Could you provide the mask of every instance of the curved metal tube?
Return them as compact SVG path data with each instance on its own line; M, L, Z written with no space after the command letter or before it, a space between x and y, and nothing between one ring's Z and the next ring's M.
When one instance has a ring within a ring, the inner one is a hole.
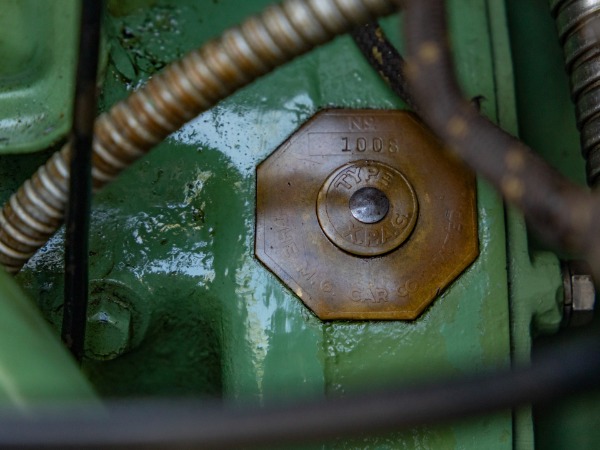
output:
M572 99L576 106L577 125L581 133L581 146L583 155L586 159L588 184L595 187L600 180L600 4L600 0L551 0L550 7L555 18L560 40L563 46L567 71L570 75Z
M393 0L289 0L279 5L271 6L260 15L248 19L239 26L226 31L219 39L212 41L169 66L126 100L118 103L96 120L94 131L92 176L94 189L98 190L116 177L119 173L184 124L238 89L283 63L311 49L356 26L394 11ZM68 192L68 167L71 151L69 143L33 175L8 201L0 214L0 262L9 272L16 273L61 225Z
M600 236L597 231L600 226L600 197L572 183L561 175L518 139L510 135L482 116L477 111L462 95L455 76L449 50L444 18L445 10L442 0L416 0L407 3L407 16L414 19L407 21L407 43L406 72L412 92L426 122L449 148L453 150L481 175L488 179L508 200L523 211L528 222L551 247L566 249L587 259L592 267L596 280L600 280Z

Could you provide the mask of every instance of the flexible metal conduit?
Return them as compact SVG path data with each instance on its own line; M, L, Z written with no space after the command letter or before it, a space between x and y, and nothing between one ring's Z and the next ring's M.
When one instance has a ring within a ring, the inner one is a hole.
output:
M236 90L283 63L357 26L394 11L393 0L289 0L281 4L270 7L260 15L248 19L239 26L226 31L220 38L212 41L169 66L126 100L117 104L96 120L94 129L92 178L94 189L98 190L112 180L123 170L174 131ZM10 273L16 273L59 227L63 219L68 190L70 147L68 143L33 175L8 201L0 214L0 262Z
M576 106L577 125L581 134L581 146L583 155L587 163L587 171L588 185L595 187L600 179L600 22L600 0L551 0L550 5L552 13L555 18L560 40L563 47L567 71L570 75L572 99Z

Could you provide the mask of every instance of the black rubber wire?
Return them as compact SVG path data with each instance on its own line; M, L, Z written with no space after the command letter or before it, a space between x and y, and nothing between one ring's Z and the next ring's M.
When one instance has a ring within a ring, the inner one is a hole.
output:
M88 297L88 242L91 195L91 168L93 129L96 113L96 82L98 67L102 8L102 0L82 0L81 5L80 33L73 116L73 124L71 136L71 151L69 193L69 200L67 205L65 225L65 276L62 339L77 360L81 361L84 351L85 333Z
M542 356L532 366L511 371L505 371L401 389L395 389L358 396L298 403L293 405L245 408L227 407L219 404L211 405L198 401L191 403L135 403L114 405L108 414L74 410L69 413L52 410L28 420L0 415L0 448L32 448L75 449L104 448L212 448L229 449L298 443L319 442L332 439L357 437L401 430L418 425L435 424L531 403L546 403L571 393L600 387L600 341L597 336L572 341Z

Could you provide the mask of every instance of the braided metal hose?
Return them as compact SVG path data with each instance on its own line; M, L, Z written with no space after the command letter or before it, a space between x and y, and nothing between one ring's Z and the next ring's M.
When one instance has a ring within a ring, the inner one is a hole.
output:
M281 4L269 7L262 14L248 19L239 26L226 31L220 38L210 42L171 65L124 101L117 104L96 120L94 129L92 178L94 189L98 190L112 180L123 170L174 131L236 90L283 63L311 49L356 26L394 11L393 0L289 0ZM68 191L70 146L67 144L33 175L8 201L0 214L0 262L10 273L16 273L59 227L63 220Z
M589 186L596 186L600 180L600 24L600 0L551 0L550 5L552 13L555 18L559 36L564 52L567 71L570 76L572 99L576 106L577 125L581 134L581 146L583 155L586 160L587 177Z

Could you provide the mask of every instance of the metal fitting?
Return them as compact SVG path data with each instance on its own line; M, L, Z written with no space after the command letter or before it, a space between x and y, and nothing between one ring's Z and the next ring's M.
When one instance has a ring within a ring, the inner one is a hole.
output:
M149 315L143 305L143 299L132 289L123 283L112 279L90 280L90 297L87 318L87 328L85 346L85 356L90 359L97 360L112 360L135 348L143 341L149 322Z
M126 304L111 296L97 295L90 298L90 312L87 319L87 329L85 345L85 354L87 358L98 360L110 360L119 356L128 350L131 338L132 313Z
M562 326L567 327L580 326L588 324L592 319L594 314L595 300L595 285L589 268L585 262L581 261L569 261L562 264L564 292L564 312Z

